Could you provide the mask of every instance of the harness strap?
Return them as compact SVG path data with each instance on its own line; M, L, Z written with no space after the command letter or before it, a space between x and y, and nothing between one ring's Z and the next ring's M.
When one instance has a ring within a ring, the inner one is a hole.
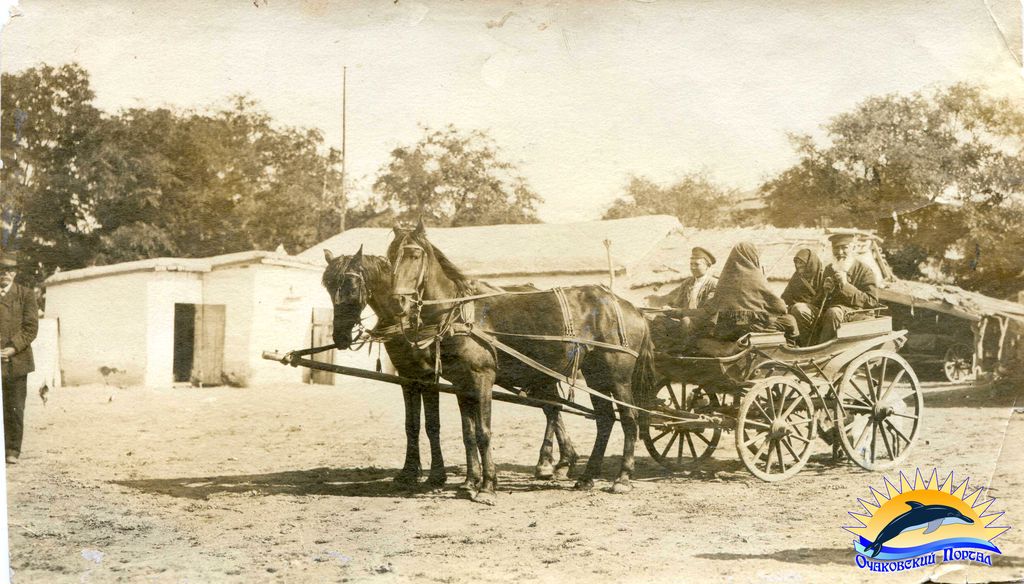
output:
M616 325L620 340L621 346L628 348L629 344L624 327L624 319L617 295L609 288L601 284L601 288L608 292L616 319Z
M551 290L554 294L558 303L562 315L563 325L563 331L565 336L575 336L574 322L569 308L568 301L565 295L565 290L561 287L556 287Z
M483 342L505 353L536 370L559 381L572 385L573 381L566 376L554 370L531 358L482 331L477 329L471 328L468 333ZM589 394L611 402L618 405L642 412L655 413L660 416L681 421L688 421L690 418L684 418L661 412L652 412L641 407L621 401L585 386L574 386Z
M626 353L637 359L640 353L630 348L595 340L584 339L577 337L549 335L526 334L505 332L482 329L485 334L493 335L503 337L514 337L534 340L563 342L570 343Z

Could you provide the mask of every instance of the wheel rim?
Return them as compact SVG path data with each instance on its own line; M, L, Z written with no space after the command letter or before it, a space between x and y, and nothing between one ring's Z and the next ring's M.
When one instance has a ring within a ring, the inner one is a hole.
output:
M720 427L684 430L672 425L670 419L652 420L650 415L644 413L641 417L641 436L651 457L664 467L674 471L692 469L712 455L721 437L722 431ZM700 386L687 385L679 382L663 381L658 387L655 396L648 405L648 409L664 412L670 414L683 412L698 413L712 413L720 404L719 395Z
M759 381L747 391L740 403L736 434L736 447L742 461L751 473L764 481L776 481L788 478L799 472L810 457L812 450L811 446L816 433L816 419L813 405L809 396L794 379L782 377L775 377Z
M948 348L944 357L943 369L947 380L954 383L965 381L971 376L973 367L972 352L970 348L962 344L957 344Z
M885 351L874 351L858 357L846 369L838 389L836 404L837 419L841 422L840 437L845 453L858 465L868 470L881 470L893 467L906 457L920 430L924 404L919 382L912 368L901 356Z

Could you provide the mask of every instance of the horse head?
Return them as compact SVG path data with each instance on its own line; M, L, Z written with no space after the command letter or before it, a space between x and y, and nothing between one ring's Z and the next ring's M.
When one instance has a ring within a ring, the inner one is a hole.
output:
M328 264L321 281L331 298L333 306L333 340L338 349L349 349L353 340L353 329L361 323L361 315L369 300L369 292L363 267L362 246L354 256L334 256L328 249L323 250Z
M404 225L394 226L394 238L387 252L388 258L394 267L392 286L392 295L399 305L402 316L408 315L415 302L422 298L424 281L432 254L432 247L426 240L425 227L421 219L414 229Z

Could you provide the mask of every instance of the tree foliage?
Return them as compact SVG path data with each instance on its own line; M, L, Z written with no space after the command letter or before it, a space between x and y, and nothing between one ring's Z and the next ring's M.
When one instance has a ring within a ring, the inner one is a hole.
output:
M255 249L273 249L282 244L291 251L307 247L338 231L341 208L337 152L323 149L323 138L317 131L279 127L250 100L238 96L220 109L205 112L134 108L108 116L94 106L87 72L74 64L57 68L42 66L3 76L3 210L6 248L18 248L46 273L89 265L170 255L196 257Z
M677 217L683 225L692 226L720 227L735 225L738 221L731 208L740 198L737 190L727 189L713 182L703 173L687 174L674 184L664 187L644 177L631 176L626 186L624 195L616 199L603 215L603 220L655 214L671 215Z
M791 137L800 161L762 186L771 222L781 226L828 224L887 229L887 244L896 272L903 277L920 277L922 264L937 266L941 273L932 275L993 293L1022 285L1018 275L1024 268L1024 257L997 242L1007 228L1018 234L1024 226L1019 208L1024 196L1024 109L1011 101L992 98L976 87L961 84L930 92L868 98L851 111L836 116L825 125L826 140L818 141L805 135Z
M357 216L376 223L383 218L411 219L420 218L433 225L444 226L481 225L540 222L535 212L542 199L530 187L514 165L504 159L498 147L486 132L476 130L467 132L449 126L441 130L424 129L423 137L413 146L401 146L391 151L391 158L381 169L372 189L379 197L358 210Z

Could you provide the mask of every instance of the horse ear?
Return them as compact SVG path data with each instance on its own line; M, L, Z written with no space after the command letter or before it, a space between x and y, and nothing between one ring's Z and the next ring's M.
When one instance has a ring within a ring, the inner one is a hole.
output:
M357 252L353 257L354 262L355 261L361 261L363 256L363 245L361 245Z
M334 259L334 255L333 254L329 249L325 248L324 249L324 254L325 260L329 263Z
M418 220L414 233L420 235L425 234L425 226L421 216Z

